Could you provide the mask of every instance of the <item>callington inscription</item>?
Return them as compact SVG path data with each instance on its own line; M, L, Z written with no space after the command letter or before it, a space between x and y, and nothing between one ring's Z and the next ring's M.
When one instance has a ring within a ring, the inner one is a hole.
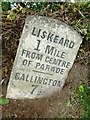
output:
M20 41L17 52L15 60L11 74L9 83L7 91L7 98L19 99L26 98L31 98L31 99L48 96L52 94L57 91L61 90L64 84L67 77L68 73L72 66L78 50L82 41L82 39L80 35L72 28L63 22L53 19L47 17L37 16L33 16L33 15L27 17Z

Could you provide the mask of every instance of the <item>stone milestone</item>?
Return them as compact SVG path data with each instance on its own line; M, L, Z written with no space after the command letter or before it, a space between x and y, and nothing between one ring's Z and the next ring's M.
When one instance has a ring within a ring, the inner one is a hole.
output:
M54 94L54 92L60 91L65 83L68 73L72 66L76 57L79 48L82 41L82 39L80 35L72 28L63 22L53 19L47 17L30 15L26 19L26 20L22 34L20 40L16 56L11 74L10 79L7 90L7 98L19 99L26 98L35 99L33 98L45 97Z

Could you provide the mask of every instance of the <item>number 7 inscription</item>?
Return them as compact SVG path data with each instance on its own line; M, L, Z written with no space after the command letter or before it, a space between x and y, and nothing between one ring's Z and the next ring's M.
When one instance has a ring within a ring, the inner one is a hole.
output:
M32 85L33 89L32 88L31 94L33 94L36 89L37 89L38 85Z

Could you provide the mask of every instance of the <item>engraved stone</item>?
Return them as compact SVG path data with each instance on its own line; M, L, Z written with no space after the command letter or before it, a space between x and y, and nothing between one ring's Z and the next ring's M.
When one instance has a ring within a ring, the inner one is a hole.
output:
M49 18L48 17L36 16L32 15L27 17L20 41L17 51L16 57L15 60L11 74L9 83L7 91L7 98L19 99L26 98L31 98L31 99L48 96L54 94L54 92L60 91L64 85L69 71L71 68L73 64L75 59L82 40L81 36L72 28L68 25L58 20Z

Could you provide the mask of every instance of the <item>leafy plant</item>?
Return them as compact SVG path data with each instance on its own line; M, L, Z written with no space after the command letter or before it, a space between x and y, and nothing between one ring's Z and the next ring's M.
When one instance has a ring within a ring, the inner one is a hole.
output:
M0 98L0 105L7 105L9 103L9 99L5 98Z
M81 107L81 109L83 109L81 118L86 118L90 117L90 95L89 97L90 93L90 87L85 86L81 85L80 85L78 89L78 92L79 104Z
M7 15L7 19L10 20L14 20L16 16L16 14L12 12L9 12L11 13Z
M68 100L66 104L67 107L71 107L72 105L70 100Z
M11 10L10 9L10 4L12 3L8 2L2 2L1 7L2 5L2 10L5 11Z

